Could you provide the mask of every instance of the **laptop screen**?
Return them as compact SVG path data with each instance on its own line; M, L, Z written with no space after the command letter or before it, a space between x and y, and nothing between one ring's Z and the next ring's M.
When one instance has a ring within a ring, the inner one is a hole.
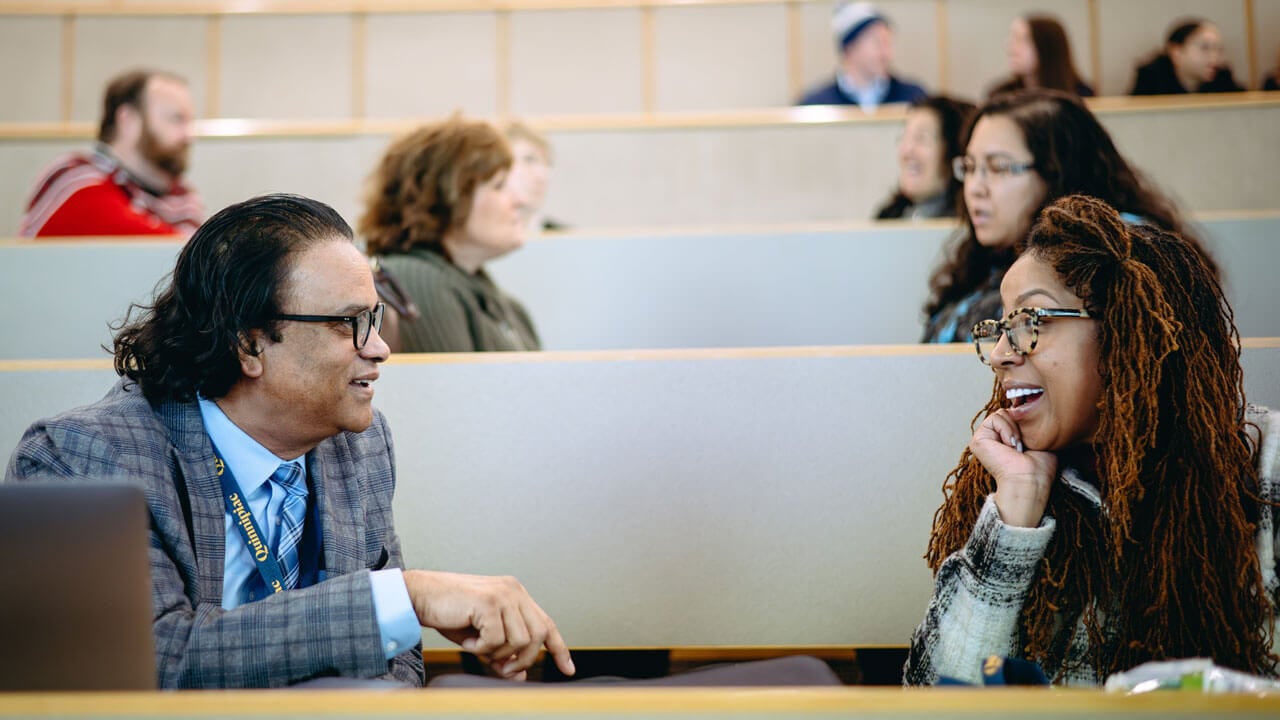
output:
M157 683L153 637L148 552L148 513L143 491L130 485L60 484L0 484L0 690L155 690Z

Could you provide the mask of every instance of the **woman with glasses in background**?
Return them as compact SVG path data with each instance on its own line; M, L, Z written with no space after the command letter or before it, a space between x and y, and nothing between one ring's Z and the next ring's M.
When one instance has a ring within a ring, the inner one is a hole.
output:
M1130 221L1148 223L1182 235L1199 247L1172 201L1160 194L1119 153L1106 131L1076 96L1058 91L1029 90L995 96L978 110L964 138L964 154L953 161L955 176L964 183L959 211L966 224L947 248L943 263L931 274L929 299L923 308L927 319L923 342L967 342L972 325L983 319L995 319L1001 315L1000 280L1016 256L1015 245L1025 237L1041 208L1068 194L1080 193L1095 196L1121 211Z
M514 159L509 144L493 125L456 116L418 129L392 143L370 180L365 211L357 226L380 269L396 279L396 290L415 306L415 313L401 317L387 312L388 329L383 335L393 349L411 352L527 351L541 349L530 315L518 301L504 293L487 274L483 264L523 246L528 231L522 190L508 181Z
M933 684L942 676L981 684L983 660L992 654L1034 660L1057 683L1090 684L1148 661L1197 657L1252 674L1275 675L1278 662L1268 643L1277 597L1275 501L1280 501L1280 417L1246 403L1232 312L1206 256L1177 234L1127 222L1114 209L1093 198L1070 195L1046 208L1001 284L1002 303L1011 310L1003 320L983 320L973 330L978 354L995 373L993 394L958 465L947 478L926 557L935 574L935 594L912 643L905 674L907 684Z

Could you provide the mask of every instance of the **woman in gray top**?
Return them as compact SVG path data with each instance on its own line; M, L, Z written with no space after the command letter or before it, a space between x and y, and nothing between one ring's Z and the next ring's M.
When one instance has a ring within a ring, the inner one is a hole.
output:
M491 124L456 117L423 127L393 142L371 178L364 212L357 227L367 243L367 251L397 282L418 313L398 318L398 349L407 352L530 351L541 348L530 316L519 302L502 291L484 271L484 264L522 246L526 237L522 195L507 179L514 160L508 143ZM396 341L395 327L383 334Z

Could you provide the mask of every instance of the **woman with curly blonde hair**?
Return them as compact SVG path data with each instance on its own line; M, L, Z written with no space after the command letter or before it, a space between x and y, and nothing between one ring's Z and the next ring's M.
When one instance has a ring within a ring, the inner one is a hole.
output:
M393 142L369 181L365 211L357 226L371 256L397 280L404 294L416 305L417 317L399 317L399 349L409 352L437 352L538 350L541 346L530 316L518 301L504 293L485 272L484 264L522 246L526 238L523 195L508 179L514 160L509 146L499 131L487 123L455 117L422 127Z
M1233 314L1211 267L1196 248L1174 233L1126 222L1110 205L1078 194L1057 200L1043 211L1001 284L1005 319L981 321L972 329L979 355L995 372L993 396L977 418L971 443L944 484L945 501L936 514L926 557L935 574L935 595L913 640L905 675L908 684L931 684L941 676L977 681L984 657L1001 654L1036 661L1058 682L1092 684L1147 661L1199 656L1248 673L1275 675L1278 658L1269 650L1278 593L1274 507L1280 494L1280 417L1246 403Z

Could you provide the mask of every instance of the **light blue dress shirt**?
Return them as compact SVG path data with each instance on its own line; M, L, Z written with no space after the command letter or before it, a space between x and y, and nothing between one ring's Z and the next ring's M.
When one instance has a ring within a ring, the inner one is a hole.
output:
M269 547L274 548L281 524L281 509L286 493L268 481L282 462L295 462L306 472L306 456L284 461L272 453L233 423L214 402L200 397L199 405L206 431L232 474ZM421 631L400 568L371 571L371 585L375 612L385 657L389 660L410 649L421 640ZM223 608L229 610L261 598L253 596L253 587L261 587L251 581L258 576L256 563L231 515L224 512L224 530L225 534Z
M872 112L880 105L889 92L890 83L887 77L876 78L869 86L856 85L853 80L842 73L837 73L836 81L840 89L847 95L856 99L860 108L867 112Z

